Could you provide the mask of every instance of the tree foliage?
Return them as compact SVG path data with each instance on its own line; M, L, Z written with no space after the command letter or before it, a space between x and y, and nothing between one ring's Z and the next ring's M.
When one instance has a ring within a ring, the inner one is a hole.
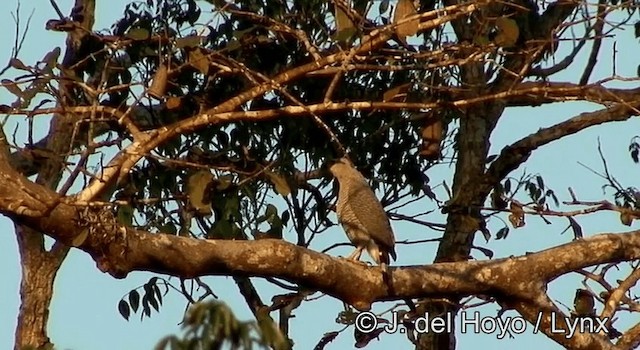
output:
M614 190L612 201L587 202L572 193L564 203L539 173L513 174L537 149L562 138L603 123L626 120L638 114L638 88L615 88L616 75L593 82L601 47L639 16L634 0L591 3L560 0L551 3L528 1L322 1L244 0L240 1L150 0L127 3L121 18L105 31L93 30L94 2L77 0L70 16L48 21L46 29L68 34L66 52L54 48L35 64L21 61L16 47L6 69L17 74L1 83L16 99L0 107L6 116L26 115L27 137L11 143L4 132L0 160L0 210L17 224L53 237L61 247L77 247L94 257L100 269L120 279L136 269L180 277L180 285L156 278L125 296L117 306L125 320L138 311L143 318L160 309L164 295L171 285L196 306L185 316L186 338L167 337L158 348L219 348L224 343L243 348L256 344L284 350L293 344L287 328L295 309L317 291L351 304L338 317L346 327L353 327L357 311L369 310L375 301L401 300L405 326L425 312L454 313L478 297L516 311L532 324L541 312L543 333L568 348L612 348L612 342L597 334L582 334L569 338L551 332L551 318L564 313L546 295L547 284L561 275L577 271L604 293L597 299L605 305L600 317L611 317L622 308L637 310L637 302L627 294L638 278L634 263L628 278L615 287L603 279L612 265L639 259L640 232L586 238L576 216L601 211L616 211L627 227L639 216L637 189L621 185L608 170L602 153L606 186ZM368 179L392 217L424 231L442 231L435 264L392 269L393 291L387 290L377 269L347 263L316 251L314 239L335 224L331 214L337 193L324 164L346 154ZM506 109L578 100L603 105L602 109L577 115L525 137L490 155L490 138ZM525 228L528 217L563 217L575 241L516 259L493 259L494 251L473 242L477 232L487 241L512 238L511 230ZM258 322L239 322L222 303L197 303L216 294L198 278L207 275L231 275ZM411 330L406 337L419 349L449 348L451 334L416 334ZM282 291L269 304L263 301L249 277L264 277ZM33 124L40 116L54 115L48 136L34 141ZM451 180L435 184L429 178L438 165L448 165L455 171ZM618 346L629 346L640 339L634 327L618 339ZM368 336L355 332L356 343L364 346L382 333L379 329ZM423 219L436 208L447 217L437 224ZM574 82L554 78L564 71L580 72ZM323 347L343 331L328 332L317 347ZM636 163L640 146L632 139L629 153ZM200 297L186 291L189 283L206 290ZM567 212L566 207L578 205L588 209ZM566 330L572 317L558 321ZM599 270L588 273L582 269L595 265ZM503 222L500 226L486 224L492 219ZM576 57L586 56L584 67Z

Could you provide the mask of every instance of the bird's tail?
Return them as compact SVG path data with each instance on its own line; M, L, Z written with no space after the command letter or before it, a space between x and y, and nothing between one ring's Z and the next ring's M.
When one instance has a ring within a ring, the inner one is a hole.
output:
M390 296L395 294L392 278L391 274L389 270L389 258L388 254L382 253L381 256L380 266L382 271L382 274L383 282L387 288L388 293Z

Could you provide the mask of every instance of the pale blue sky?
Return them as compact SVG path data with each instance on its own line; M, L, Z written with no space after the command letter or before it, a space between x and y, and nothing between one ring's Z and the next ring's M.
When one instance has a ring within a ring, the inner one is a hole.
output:
M132 273L126 279L118 280L100 272L87 254L73 248L57 276L49 326L50 336L59 349L85 350L120 349L151 349L162 336L177 332L185 304L184 298L174 292L169 293L160 312L141 322L137 314L128 322L121 318L116 309L117 301L130 290L145 283L152 275L147 273ZM581 162L597 169L602 169L596 151L598 136L611 170L624 186L633 186L639 169L630 159L627 150L629 140L640 131L640 120L633 120L596 127L553 143L535 152L526 165L526 171L543 175L547 186L553 188L561 201L568 199L567 187L571 186L580 198L586 200L602 200L601 180L577 163ZM19 299L20 266L12 223L0 215L0 297L0 349L12 349ZM502 147L538 130L594 108L586 103L564 103L545 107L512 109L502 118L492 139L492 152L497 153ZM475 243L492 249L498 257L523 254L570 241L571 233L559 234L566 226L566 219L549 218L555 225L546 225L539 219L528 216L525 228L511 231L508 240L484 242L479 235ZM341 325L333 323L343 304L328 296L305 304L295 311L296 317L291 325L291 333L298 349L311 349L324 333L340 329ZM20 59L31 65L55 46L64 47L65 34L44 31L44 22L56 16L48 1L22 1L21 18L24 24L30 12L34 9L34 17ZM544 336L527 334L497 342L495 334L467 334L458 337L459 349L482 348L508 348L517 346L521 349L560 348ZM205 278L220 298L229 304L240 319L251 319L251 314L230 278L222 277ZM616 213L600 213L594 216L577 218L587 236L600 232L621 232L630 229L621 225ZM0 57L0 66L7 62L12 45L14 28L10 15L18 2L11 0L0 5L0 47L4 48ZM398 246L399 265L421 264L433 261L435 244L418 246ZM106 28L118 17L127 1L117 0L98 0L96 29ZM570 277L555 281L550 288L551 297L571 305L578 279ZM435 238L439 234L417 226L393 222L397 240ZM404 336L383 335L380 342L373 341L367 349L410 348ZM612 45L608 41L603 46L594 79L610 75ZM636 76L637 56L620 54L617 58L618 75L631 77ZM316 239L314 248L320 250L333 243L346 241L340 227L336 226ZM352 329L348 329L326 349L347 349L353 346ZM446 165L440 165L428 174L434 184L450 179L451 169ZM625 46L636 49L638 44L633 37L633 29L618 34L618 50ZM259 289L265 302L278 290L269 287ZM479 309L483 316L494 316L498 308L494 305ZM69 13L73 0L59 0L58 4L64 13ZM0 87L0 103L9 103L12 97ZM553 80L576 80L573 70ZM488 224L494 234L503 225L497 219ZM443 218L437 211L428 219L442 222ZM375 304L374 311L384 311L389 305ZM199 1L205 13L212 6ZM11 134L15 123L9 123L5 131ZM348 254L350 250L345 248L331 254ZM253 279L258 287L266 286L264 281ZM39 136L46 134L46 127L36 130ZM293 233L287 232L284 239L294 240ZM512 175L521 175L524 166Z

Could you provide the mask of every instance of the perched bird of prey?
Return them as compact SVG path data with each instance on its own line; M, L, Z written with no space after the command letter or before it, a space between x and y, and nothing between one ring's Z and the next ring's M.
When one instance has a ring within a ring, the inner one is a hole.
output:
M347 158L342 158L329 165L329 169L339 183L339 189L336 213L339 221L343 227L349 239L356 249L347 259L358 260L365 248L373 260L385 270L390 261L389 256L396 260L394 235L388 218L385 211L364 177Z

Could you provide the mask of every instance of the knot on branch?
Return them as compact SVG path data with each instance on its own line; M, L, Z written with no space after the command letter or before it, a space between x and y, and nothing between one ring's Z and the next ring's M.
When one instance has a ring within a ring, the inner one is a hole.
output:
M127 228L119 224L111 208L105 207L86 206L83 210L78 211L77 225L86 234L81 234L74 240L73 245L78 246L82 244L86 241L93 249L93 255L98 263L100 269L105 272L114 270L113 263L108 264L104 261L112 260L116 257L124 257L126 252L127 242L126 238L127 232ZM105 270L105 266L112 266Z

